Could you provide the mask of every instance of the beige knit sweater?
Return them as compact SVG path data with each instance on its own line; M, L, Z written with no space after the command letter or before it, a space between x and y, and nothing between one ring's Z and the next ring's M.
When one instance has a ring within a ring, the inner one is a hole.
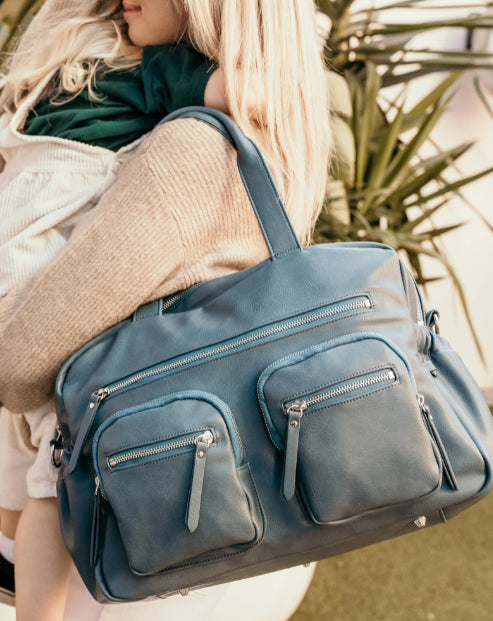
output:
M0 325L0 402L13 412L24 412L38 407L52 395L56 376L62 364L76 350L108 327L129 316L139 305L202 281L247 268L268 257L267 248L237 169L235 150L217 131L202 122L191 119L181 119L156 128L132 158L121 168L116 182L100 201L78 224L66 246L38 277L27 297ZM0 301L0 319L9 305L8 296ZM305 231L297 230L299 237Z

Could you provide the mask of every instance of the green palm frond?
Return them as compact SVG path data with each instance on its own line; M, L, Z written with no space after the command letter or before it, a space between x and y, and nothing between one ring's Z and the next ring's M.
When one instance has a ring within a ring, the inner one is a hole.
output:
M429 0L396 0L360 9L355 7L355 0L318 0L318 6L333 22L325 50L329 66L347 82L346 98L351 111L338 116L338 123L334 125L336 148L344 164L334 169L328 186L326 201L315 232L315 242L364 240L388 244L406 256L418 283L425 285L443 277L424 275L422 257L433 258L454 284L481 357L481 348L471 320L463 288L449 260L437 242L444 236L462 226L461 222L437 228L432 221L437 213L446 209L451 197L459 197L478 216L489 231L493 232L493 225L460 193L463 188L493 172L492 167L464 177L456 163L473 145L468 142L424 158L420 154L425 143L433 145L431 133L447 109L454 85L463 72L493 68L492 53L464 50L444 50L415 44L416 35L448 28L468 30L493 28L493 2L471 2L463 6L434 3ZM414 79L440 71L441 82L412 107L406 106L407 93ZM476 94L492 117L493 111L477 75L473 81ZM388 86L400 86L398 96L389 102ZM469 13L464 17L451 16L450 9ZM353 172L338 177L339 170ZM404 11L410 19L401 19ZM419 20L414 16L419 8Z
M424 286L438 277L424 275L421 263L422 256L431 257L440 263L456 288L479 352L482 357L479 341L473 328L462 286L450 263L435 241L465 224L460 222L438 227L433 224L433 217L447 206L449 198L466 186L493 172L493 167L449 181L446 176L452 166L471 148L473 143L468 142L425 158L420 155L421 146L428 140L433 129L445 112L451 96L450 92L459 74L449 75L406 112L405 95L397 108L393 110L393 118L389 121L382 112L378 96L381 86L381 80L375 67L368 61L363 81L347 71L345 75L349 89L352 112L347 121L352 130L355 154L355 175L352 181L329 186L325 207L318 223L315 235L315 242L364 240L386 244L405 254L418 282ZM340 207L343 203L347 208L348 218L341 217ZM339 210L333 208L337 203Z
M460 17L450 17L450 10L461 8L456 5L452 6L431 4L426 0L397 1L366 9L353 10L354 1L319 0L318 5L332 20L332 29L327 42L327 58L334 68L342 72L348 69L354 71L356 67L370 61L377 66L382 77L382 87L405 83L412 79L434 72L476 69L493 69L493 56L486 52L435 49L431 47L416 47L413 42L415 36L422 33L450 28L464 30L493 29L493 2L472 2L462 6L470 14ZM432 9L433 18L416 20L414 12L420 8L420 15L427 9ZM396 21L394 14L401 16L403 12L409 14L409 20Z

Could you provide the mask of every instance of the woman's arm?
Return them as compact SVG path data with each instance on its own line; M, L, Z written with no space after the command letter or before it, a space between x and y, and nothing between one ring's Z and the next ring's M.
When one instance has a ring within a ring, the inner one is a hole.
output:
M66 246L41 274L15 314L2 325L0 337L0 400L10 411L19 412L33 409L52 395L56 376L62 364L78 348L110 326L127 317L141 304L204 280L248 267L269 256L238 172L235 150L219 133L205 124L191 119L183 119L157 127L133 158L122 167L114 185L91 211L83 217Z

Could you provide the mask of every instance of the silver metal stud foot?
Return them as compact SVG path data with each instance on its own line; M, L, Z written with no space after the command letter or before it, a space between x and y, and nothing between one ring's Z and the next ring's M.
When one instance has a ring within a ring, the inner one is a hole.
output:
M418 528L423 528L426 526L427 520L426 516L420 516L420 517L414 520L413 522L416 526Z

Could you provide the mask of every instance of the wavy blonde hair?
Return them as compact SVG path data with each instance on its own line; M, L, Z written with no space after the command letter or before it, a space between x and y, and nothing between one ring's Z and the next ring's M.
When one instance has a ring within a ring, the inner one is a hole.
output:
M0 83L4 88L2 95L2 102L6 111L14 112L23 102L49 75L54 75L41 96L51 94L52 100L71 98L87 88L93 97L98 98L93 88L96 75L100 76L105 72L137 66L141 61L142 49L132 45L125 34L126 28L121 13L121 0L80 0L74 10L74 4L69 8L44 14L42 37L31 37L31 46L22 45L12 57L9 70Z
M282 194L296 231L306 230L307 211L310 217L310 232L301 240L308 244L312 230L321 208L326 189L326 179L332 142L329 124L327 80L315 22L315 8L313 0L173 0L177 8L183 7L186 12L188 25L187 37L195 47L207 56L216 60L223 70L225 75L227 101L231 115L247 135L257 141L266 156ZM247 93L257 92L258 112L252 111ZM260 124L254 119L263 119Z
M310 231L301 238L307 244L324 199L331 142L328 114L327 80L315 23L314 0L171 0L177 10L185 12L187 27L184 37L204 55L217 61L224 72L227 101L231 115L244 131L260 145L277 182L296 231L306 231L307 213L311 225ZM55 98L64 95L75 95L86 87L91 91L96 73L134 66L140 62L142 50L132 45L125 35L126 30L120 14L121 0L80 0L75 14L73 9L45 14L43 41L35 40L29 49L21 51L6 77L3 101L9 110L15 110L46 76L54 72L54 78L48 88ZM256 95L257 110L252 110L251 93Z

